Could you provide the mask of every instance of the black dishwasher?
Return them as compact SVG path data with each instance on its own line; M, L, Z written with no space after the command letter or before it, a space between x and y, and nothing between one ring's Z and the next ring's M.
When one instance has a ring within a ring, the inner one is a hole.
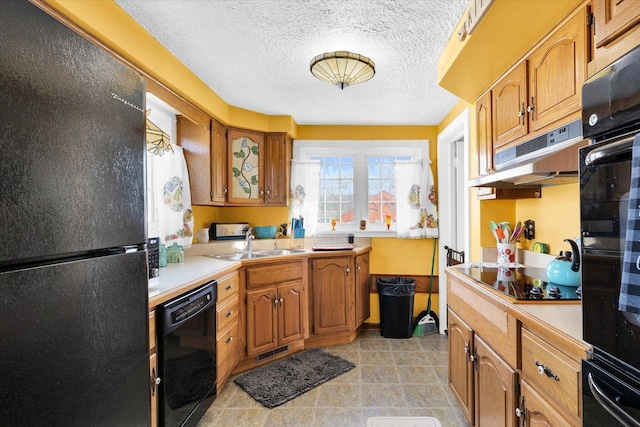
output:
M216 397L216 315L217 283L213 281L197 289L170 301L157 308L158 348L158 362L161 381L159 389L160 406L160 425L169 427L178 426L195 426Z

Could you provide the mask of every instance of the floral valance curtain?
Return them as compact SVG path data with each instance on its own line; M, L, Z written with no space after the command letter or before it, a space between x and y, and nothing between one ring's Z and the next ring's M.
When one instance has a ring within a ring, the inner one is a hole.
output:
M304 221L305 235L309 236L316 233L318 218L318 206L320 182L320 162L303 162L292 160L291 176L290 219L303 217Z
M436 202L436 195L433 175L429 158L419 161L400 161L394 162L394 168L396 203L396 226L397 238L413 239L438 237L438 218Z

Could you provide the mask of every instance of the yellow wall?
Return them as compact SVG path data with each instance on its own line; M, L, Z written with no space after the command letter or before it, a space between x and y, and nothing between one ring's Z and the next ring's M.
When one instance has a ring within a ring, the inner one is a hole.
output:
M360 140L427 139L431 140L430 155L433 161L433 171L437 180L437 134L467 106L465 102L458 103L438 127L432 126L298 126L291 116L270 116L229 105L162 46L112 0L81 1L73 0L44 0L49 5L59 11L82 29L112 49L124 58L209 114L228 125L263 131L285 131L297 139L341 139ZM480 246L495 244L488 233L488 221L535 219L539 240L549 243L554 253L564 247L563 238L576 236L579 230L579 214L576 185L567 185L559 187L543 189L543 199L535 200L478 202L475 197L475 190L471 189L471 259L479 259ZM372 272L379 274L428 274L432 240L410 241L389 239L372 239ZM196 228L208 226L210 222L244 220L257 224L276 224L288 222L288 208L225 208L195 207ZM493 42L487 55L485 46L482 60L506 56L505 45ZM480 80L479 88L485 87L499 76L480 76L475 72L466 72L463 78L472 82ZM471 113L470 130L471 134L470 161L472 172L475 164L475 122ZM419 304L420 295L416 301L416 310L425 304ZM372 306L372 313L377 313L377 306ZM474 68L462 67L466 71Z

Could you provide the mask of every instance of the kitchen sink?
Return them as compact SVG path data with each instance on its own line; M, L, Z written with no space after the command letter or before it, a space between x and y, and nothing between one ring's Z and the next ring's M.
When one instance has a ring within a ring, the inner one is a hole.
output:
M240 253L219 254L221 255L212 254L207 256L214 258L229 261L238 261L247 259L251 259L264 257L268 255L259 254L255 252L238 252Z
M259 258L275 256L280 256L306 252L304 250L288 249L278 249L276 250L259 250L247 252L242 252L223 254L211 254L206 256L218 259L229 261L238 261L242 260Z
M261 250L253 251L257 254L265 256L277 256L295 254L300 253L304 253L305 251L304 250L290 249L278 249L274 250Z

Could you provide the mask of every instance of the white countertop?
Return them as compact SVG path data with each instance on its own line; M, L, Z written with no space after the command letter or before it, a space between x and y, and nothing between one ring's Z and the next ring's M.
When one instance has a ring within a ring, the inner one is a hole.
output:
M201 255L186 256L184 262L180 263L170 263L165 267L160 267L160 279L159 283L149 287L149 299L163 293L168 292L178 287L205 280L221 272L226 270L240 267L241 263L237 261L225 261Z
M539 319L550 326L562 332L579 341L583 341L582 328L582 304L557 304L553 303L545 304L524 304L517 304L517 308Z

